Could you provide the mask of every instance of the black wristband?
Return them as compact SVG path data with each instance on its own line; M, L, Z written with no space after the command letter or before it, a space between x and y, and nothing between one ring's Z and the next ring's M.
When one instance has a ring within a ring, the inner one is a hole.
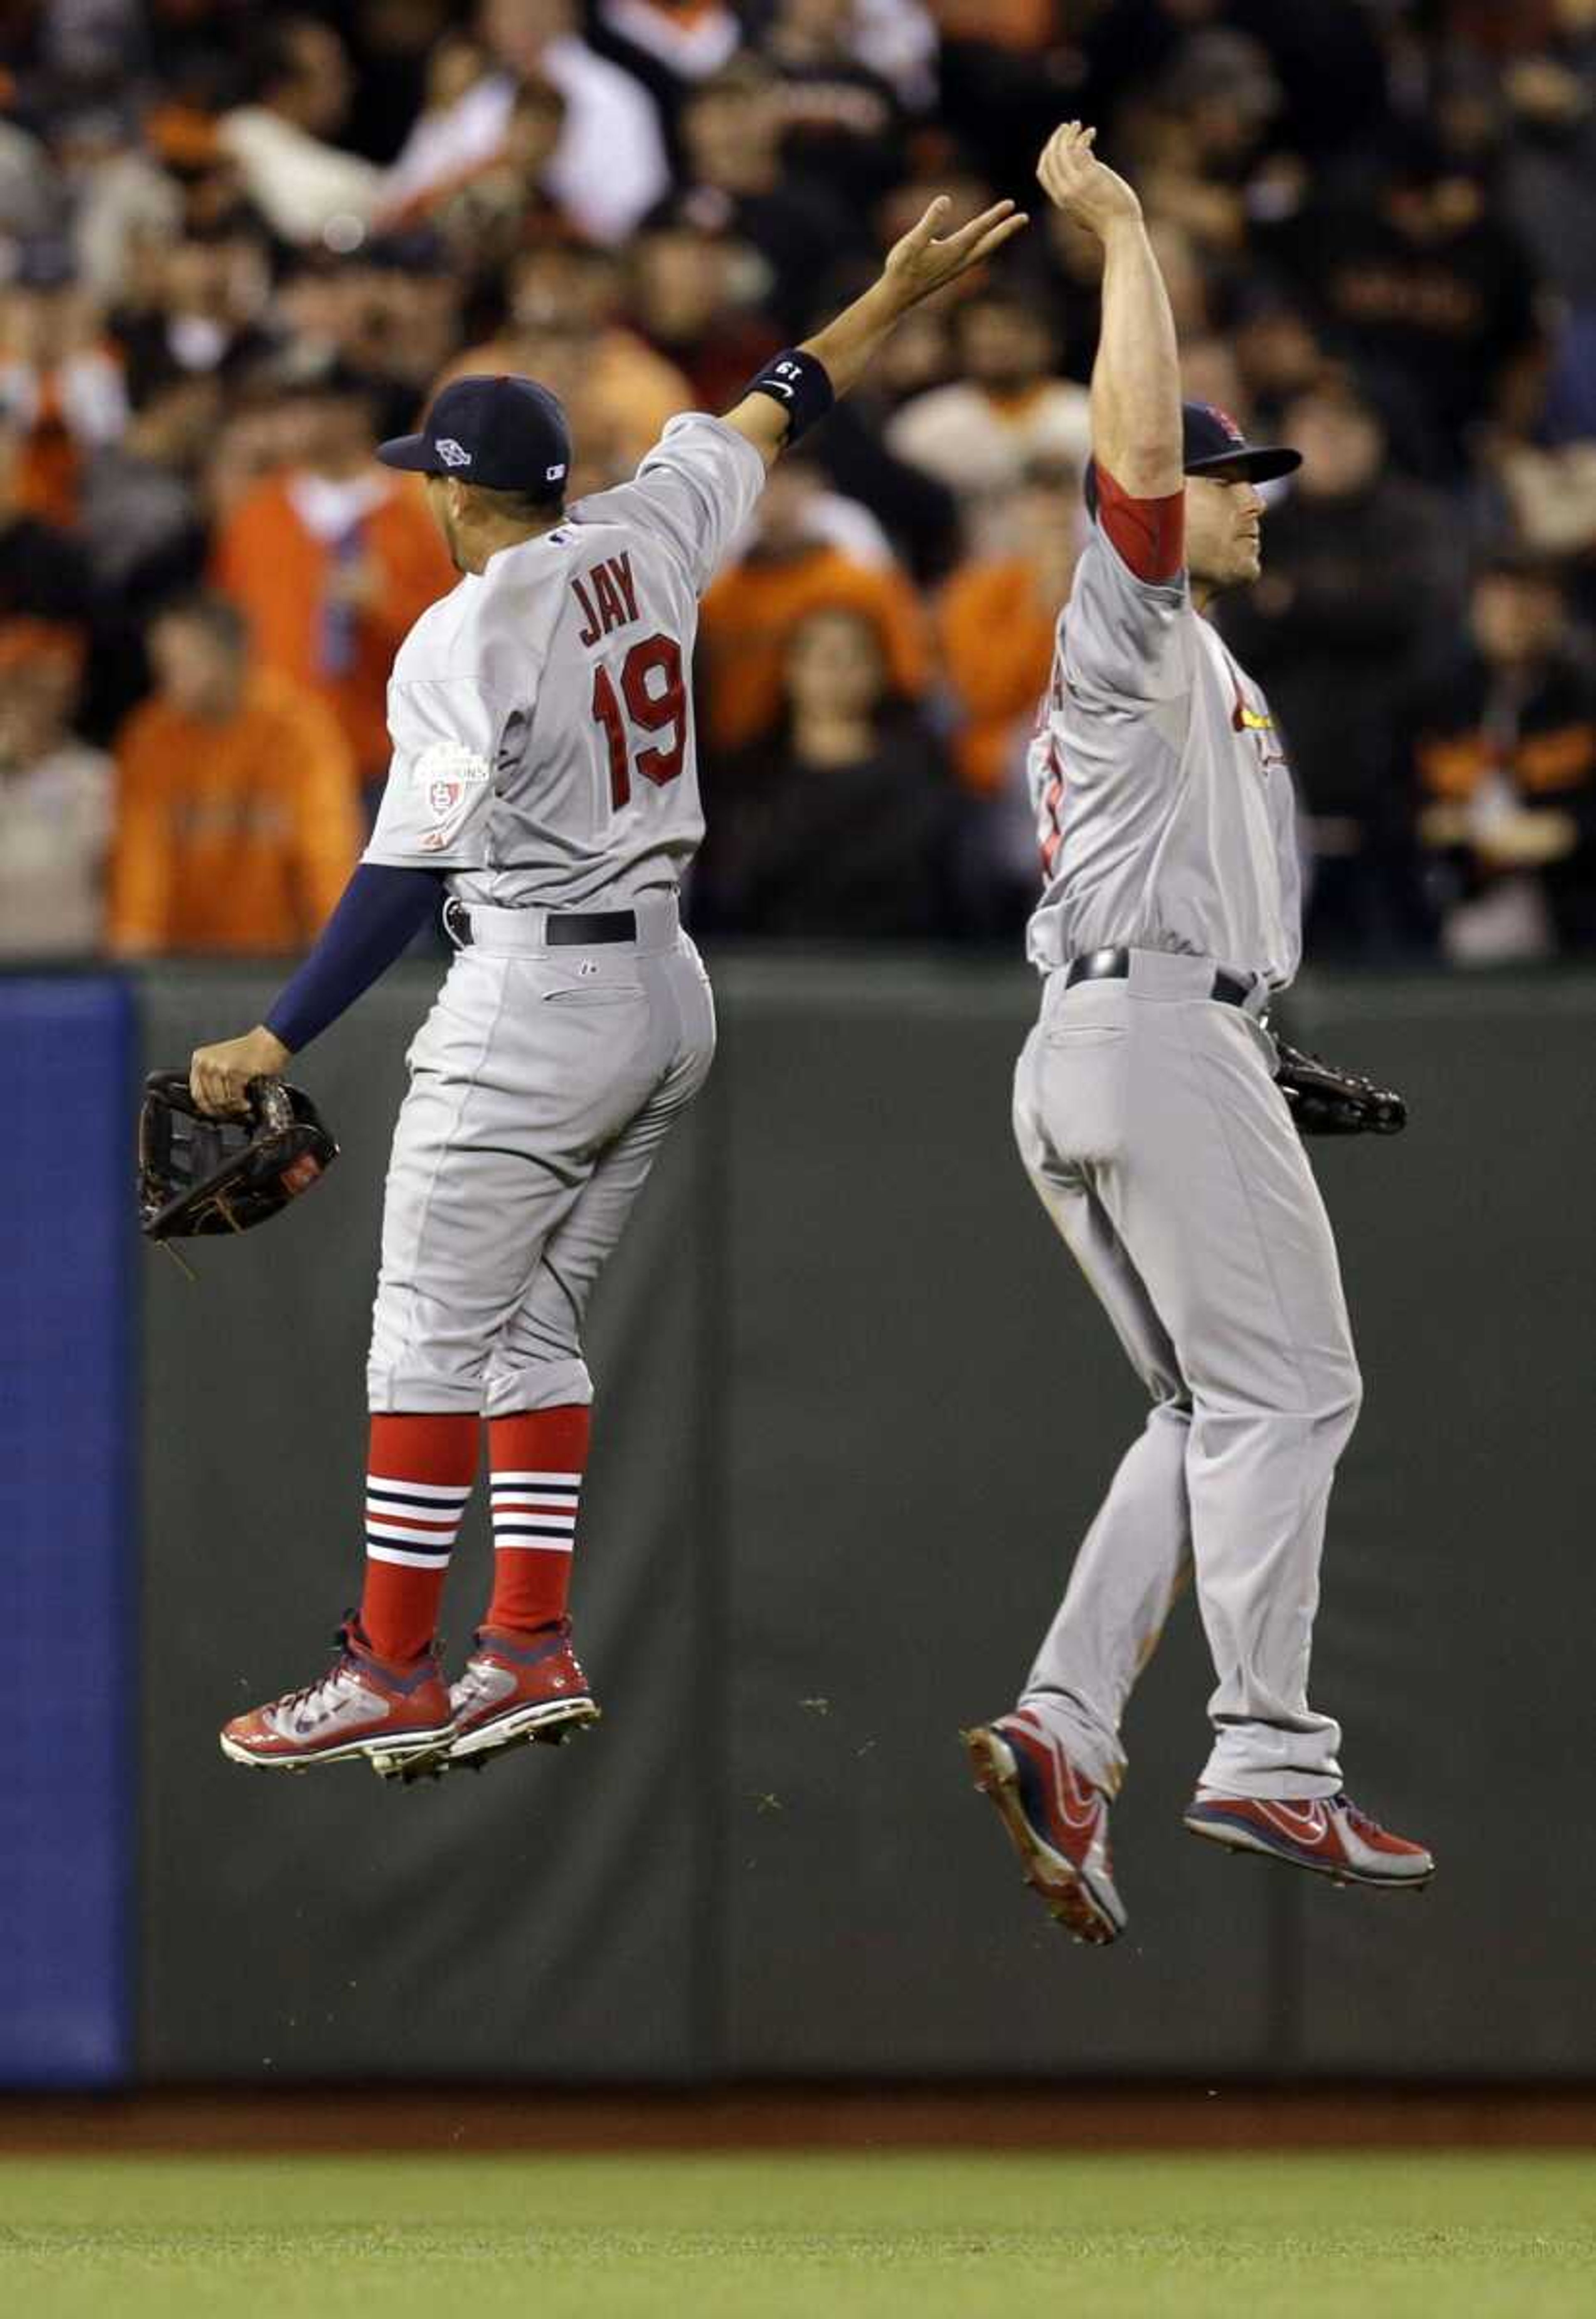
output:
M816 356L797 349L788 349L773 356L762 372L749 382L744 394L762 393L781 403L789 419L788 444L794 444L808 428L827 415L835 401L832 383L824 365Z

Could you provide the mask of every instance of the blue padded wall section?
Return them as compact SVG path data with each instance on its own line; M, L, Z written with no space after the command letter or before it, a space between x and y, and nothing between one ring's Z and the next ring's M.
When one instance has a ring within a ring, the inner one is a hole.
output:
M131 1700L137 1544L131 1470L131 1186L130 1102L132 1012L127 991L113 978L0 978L0 1083L7 1091L7 1125L0 1142L0 1628L11 1681L5 1777L0 1778L0 2085L103 2085L125 2077L129 2062L134 1733Z

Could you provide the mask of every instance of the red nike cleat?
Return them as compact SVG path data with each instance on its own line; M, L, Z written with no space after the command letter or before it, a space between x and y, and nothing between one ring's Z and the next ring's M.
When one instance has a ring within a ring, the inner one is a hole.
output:
M1330 1878L1334 1882L1412 1890L1423 1890L1434 1873L1434 1858L1425 1847L1388 1832L1358 1809L1343 1791L1326 1799L1285 1800L1236 1797L1200 1789L1183 1818L1188 1830L1237 1851L1251 1851Z
M302 1770L313 1764L365 1757L380 1765L436 1752L453 1737L453 1718L436 1650L405 1665L380 1661L371 1651L353 1613L338 1635L339 1656L322 1679L230 1721L219 1735L222 1752L233 1761L259 1767Z
M450 1769L479 1766L496 1753L531 1741L561 1744L581 1727L600 1720L600 1711L572 1647L569 1620L562 1620L540 1634L517 1638L482 1629L461 1676L450 1691L455 1733L441 1761Z
M961 1733L978 1791L991 1799L1023 1865L1026 1881L1040 1895L1057 1921L1078 1941L1106 1946L1123 1932L1128 1919L1114 1882L1107 1828L1107 1796L1076 1770L1062 1747L1031 1710L1023 1708L987 1727L977 1727Z

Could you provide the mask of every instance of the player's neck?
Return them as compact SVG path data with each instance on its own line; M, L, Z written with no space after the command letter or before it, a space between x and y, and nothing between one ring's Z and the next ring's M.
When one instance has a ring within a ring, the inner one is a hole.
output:
M544 519L533 520L484 518L461 542L465 570L475 576L483 573L491 557L505 550L519 546L555 529L564 519L564 510L555 510Z

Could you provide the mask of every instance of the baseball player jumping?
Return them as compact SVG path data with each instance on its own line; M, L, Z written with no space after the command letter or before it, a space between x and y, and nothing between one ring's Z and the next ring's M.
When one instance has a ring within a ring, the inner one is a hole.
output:
M1027 221L1005 201L941 239L942 199L890 252L879 282L815 338L771 361L726 417L677 417L629 483L565 509L571 445L560 403L532 380L464 378L440 393L421 432L382 447L387 465L419 472L462 582L419 620L396 657L389 694L392 763L370 846L314 951L258 1027L192 1056L194 1100L210 1112L239 1111L251 1079L275 1075L395 960L439 900L457 955L414 1045L391 1157L368 1374L371 1417L364 1597L322 1678L226 1725L221 1748L241 1764L287 1768L363 1756L386 1774L479 1762L518 1741L562 1737L599 1712L573 1649L565 1610L593 1394L581 1340L588 1298L667 1133L705 1081L716 1041L710 988L678 916L678 885L703 835L689 688L699 600L780 453L846 391L907 309L990 256ZM434 1636L445 1573L475 1478L485 1423L495 1551L492 1598L460 1680L446 1687Z
M1048 197L1103 244L1102 328L1092 383L1091 530L1062 619L1031 770L1047 880L1028 946L1045 979L1040 1014L1015 1074L1015 1133L1032 1183L1151 1395L1152 1411L1078 1552L1065 1598L1014 1711L964 1734L978 1785L995 1803L1033 1887L1075 1937L1103 1945L1125 1929L1108 1848L1108 1809L1126 1767L1119 1731L1128 1695L1191 1574L1215 1669L1212 1752L1185 1819L1192 1833L1350 1882L1416 1890L1433 1874L1429 1853L1373 1823L1342 1791L1337 1724L1309 1704L1307 1683L1328 1493L1359 1406L1360 1386L1330 1223L1279 1088L1264 1011L1300 961L1300 898L1290 775L1264 696L1231 657L1205 616L1221 592L1258 579L1263 481L1295 468L1296 452L1250 446L1223 411L1182 402L1171 309L1133 189L1093 155L1093 130L1070 122L1049 141L1038 171Z

